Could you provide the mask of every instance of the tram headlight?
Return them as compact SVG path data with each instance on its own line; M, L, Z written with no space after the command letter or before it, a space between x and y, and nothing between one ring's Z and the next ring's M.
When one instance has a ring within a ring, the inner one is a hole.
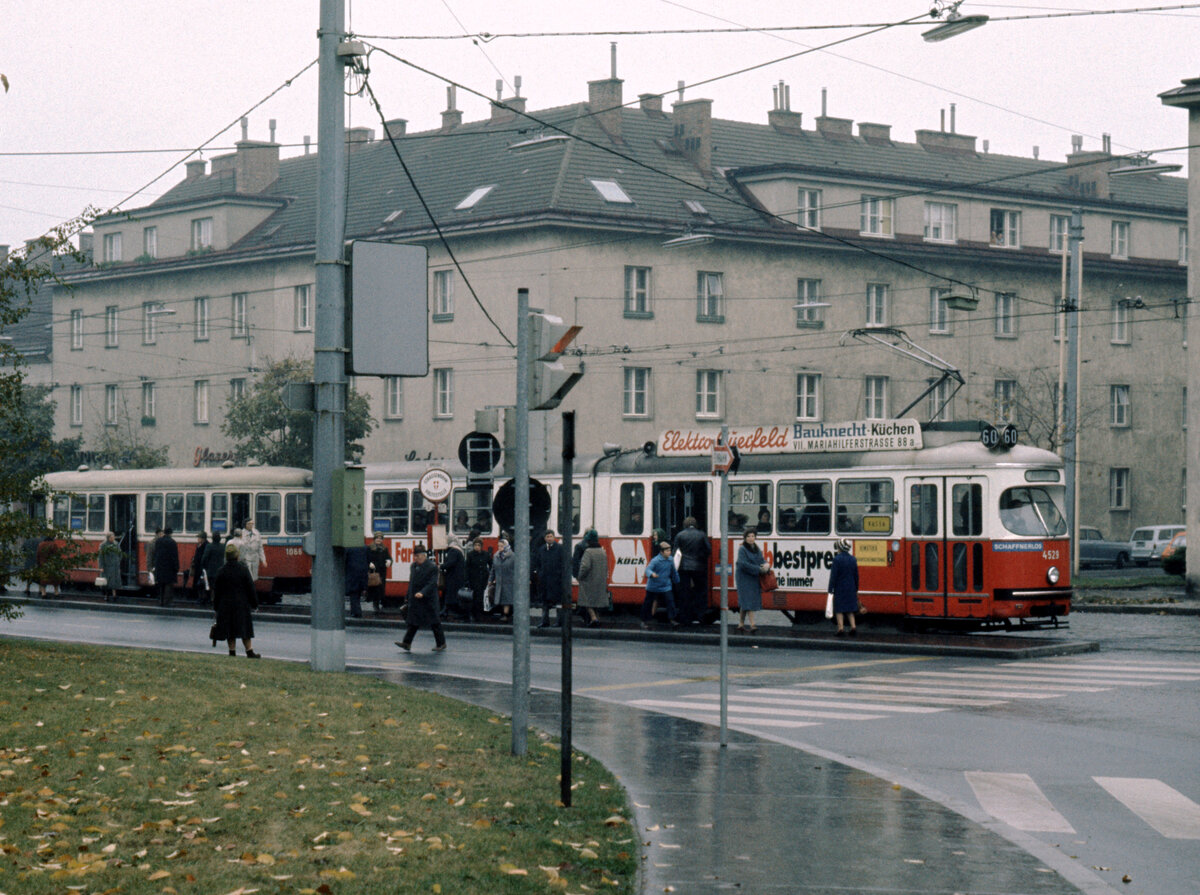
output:
M1060 578L1060 574L1059 569L1055 566L1051 566L1047 571L1047 579L1050 584L1053 585L1057 584Z

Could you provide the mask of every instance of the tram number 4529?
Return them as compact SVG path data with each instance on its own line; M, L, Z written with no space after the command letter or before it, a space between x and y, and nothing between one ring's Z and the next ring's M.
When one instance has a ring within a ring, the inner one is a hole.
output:
M1043 559L1050 561L1057 561L1060 557L1060 551L1056 550L1046 550L1042 552Z

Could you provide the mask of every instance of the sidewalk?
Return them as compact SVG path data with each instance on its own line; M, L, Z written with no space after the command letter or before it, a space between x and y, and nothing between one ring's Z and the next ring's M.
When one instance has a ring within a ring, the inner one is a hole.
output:
M730 730L728 747L720 748L716 727L577 696L573 703L573 744L608 767L626 788L635 810L636 831L643 855L641 892L718 893L871 893L900 895L1069 893L1112 894L1114 890L1054 848L996 823L971 806L947 807L895 782L805 751ZM506 715L511 708L511 690L505 685L412 672L386 672L360 668L391 682L438 692ZM560 726L558 693L532 692L530 725L556 734Z

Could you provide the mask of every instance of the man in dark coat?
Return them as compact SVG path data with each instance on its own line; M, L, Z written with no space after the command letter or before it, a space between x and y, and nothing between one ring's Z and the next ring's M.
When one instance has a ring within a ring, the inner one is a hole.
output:
M550 607L560 605L563 594L563 574L566 567L567 557L563 545L557 541L553 530L548 529L543 536L543 542L534 552L532 559L532 568L537 580L537 594L542 610L541 628L550 627ZM558 617L558 623L562 624L562 618Z
M684 518L684 528L676 535L673 548L681 554L679 567L680 587L677 621L682 624L699 622L703 613L707 587L707 575L710 551L710 544L707 535L697 527L696 519L691 516Z
M441 568L443 583L443 606L447 616L455 616L466 620L470 615L470 602L460 599L460 593L467 588L467 580L466 553L457 538L451 538L444 553Z
M369 551L365 546L348 547L345 552L345 590L350 603L351 616L355 618L362 618L361 600L367 589L368 581Z
M236 639L242 639L246 656L254 659L262 657L252 649L252 640L254 633L251 611L258 606L254 581L245 565L239 561L238 545L230 544L224 549L225 563L213 582L216 622L213 633L215 639L223 639L227 641L229 655L236 655Z
M203 580L207 581L207 599L211 604L213 597L214 583L218 574L224 566L226 549L221 540L221 534L214 530L205 552L201 575Z
M207 600L207 593L203 584L202 575L206 556L209 546L206 532L201 531L198 535L195 549L189 570L185 572L185 587L189 587L189 578L193 602L204 604Z
M407 628L403 640L395 643L402 649L410 651L413 638L419 629L426 625L430 626L435 638L434 652L440 652L446 650L446 642L438 611L438 565L428 557L427 547L418 543L414 548L409 578L407 605Z
M153 566L160 607L173 605L175 585L180 566L178 547L172 536L172 528L165 528L163 536L154 543Z

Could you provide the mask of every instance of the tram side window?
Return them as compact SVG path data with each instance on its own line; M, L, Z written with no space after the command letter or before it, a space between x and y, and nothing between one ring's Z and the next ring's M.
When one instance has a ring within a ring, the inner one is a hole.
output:
M418 490L414 489L412 493L412 533L417 534L424 534L433 520L434 505L423 498ZM444 528L447 527L447 520L444 513L439 510L438 519L438 524Z
M778 532L787 533L829 534L831 521L830 504L831 484L827 481L785 481L779 483L778 498Z
M644 530L645 486L641 483L625 483L620 486L619 499L619 533L623 535L642 535Z
M891 534L893 527L894 500L892 479L877 480L840 480L836 486L836 526L838 534Z
M69 509L68 509L64 527L68 527L72 530L80 531L85 529L86 519L86 503L84 498L80 496L72 496L69 500Z
M1061 536L1066 534L1066 524L1059 508L1047 490L1039 487L1016 487L1005 490L1000 497L1000 520L1008 531L1017 535L1045 537L1050 536Z
M170 528L174 533L182 532L184 523L184 493L166 493L165 498L165 509L164 528Z
M105 497L102 493L87 496L87 531L92 532L101 532L105 530L104 526L105 514Z
M188 492L185 497L185 511L184 530L188 533L198 533L204 531L204 512L205 498L203 493L195 492Z
M311 511L311 502L312 496L310 492L290 493L285 496L285 534L304 534L312 530Z
M729 518L728 531L732 534L753 530L760 534L769 534L772 529L771 519L772 513L772 483L743 483L729 484L728 507Z
M405 490L376 490L372 496L372 532L380 532L394 534L406 534L408 530L409 491Z
M952 491L953 534L957 537L979 537L982 533L982 484L954 484Z
M913 484L910 489L910 533L914 536L927 536L937 534L938 530L937 484Z
M490 534L492 525L491 504L491 490L487 486L480 488L455 489L453 493L453 531L457 534L467 534L474 530L484 533Z
M146 534L152 534L164 528L164 495L160 493L148 493L145 497L144 523L143 530Z
M263 535L279 534L281 529L281 495L276 492L257 493L255 500L255 511L254 520L256 529Z
M581 531L581 486L577 484L572 484L572 517L571 522L573 535L579 535ZM558 505L555 519L560 537L564 533L565 529L564 523L565 519L565 493L566 489L560 486L558 490Z
M213 532L225 534L230 533L229 526L229 498L227 494L213 494L211 500L211 525Z

